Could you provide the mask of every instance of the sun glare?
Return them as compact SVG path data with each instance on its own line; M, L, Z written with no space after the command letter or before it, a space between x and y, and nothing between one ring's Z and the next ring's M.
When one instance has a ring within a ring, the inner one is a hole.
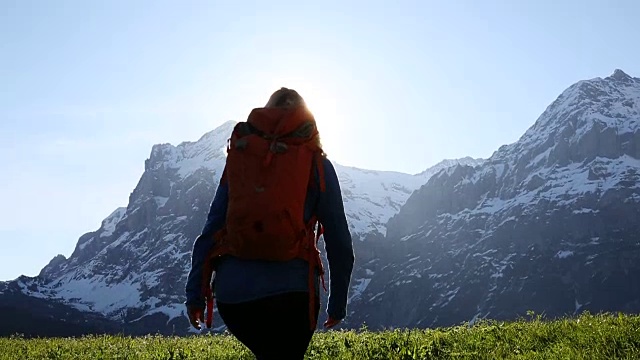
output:
M327 88L326 89L319 86L320 83L313 83L310 81L303 81L291 79L279 79L278 83L268 87L270 93L260 96L258 104L261 106L267 101L269 95L274 91L281 87L287 87L296 90L305 100L309 109L315 117L320 134L324 149L329 153L334 153L339 151L338 147L340 134L340 126L341 118L337 108L337 102L334 93Z
M326 151L330 153L337 151L336 147L340 129L338 120L339 116L336 104L336 100L331 92L314 87L299 87L297 90L304 98L309 109L315 117L323 145Z

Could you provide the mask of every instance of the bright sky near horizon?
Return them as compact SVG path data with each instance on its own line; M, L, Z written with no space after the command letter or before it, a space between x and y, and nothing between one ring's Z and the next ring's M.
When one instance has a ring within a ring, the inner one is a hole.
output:
M323 141L331 159L343 165L417 173L443 159L467 156L487 158L501 145L515 141L563 90L578 80L609 76L617 67L636 77L640 76L640 26L640 2L635 0L425 1L195 1L49 1L7 0L0 2L0 202L0 281L37 273L56 254L70 255L80 235L98 229L101 221L118 206L124 206L141 175L153 144L193 141L227 120L244 120L252 107L260 107L280 85L295 88L307 99L318 120Z

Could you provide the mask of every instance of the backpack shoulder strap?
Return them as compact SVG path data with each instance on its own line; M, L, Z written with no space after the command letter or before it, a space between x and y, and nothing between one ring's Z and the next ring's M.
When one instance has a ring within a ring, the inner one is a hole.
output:
M317 173L318 185L321 192L325 192L326 188L325 175L323 160L324 162L324 157L322 153L320 152L316 152L315 156L314 154L315 159L314 163L316 170L317 168Z
M252 125L248 122L244 121L245 122L238 122L235 126L232 133L231 137L243 137L254 133L258 133L259 131Z

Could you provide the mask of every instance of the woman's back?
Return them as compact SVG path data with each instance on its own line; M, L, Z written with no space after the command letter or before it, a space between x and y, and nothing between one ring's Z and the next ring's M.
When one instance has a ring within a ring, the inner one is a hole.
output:
M284 358L287 347L301 359L315 329L319 308L319 281L323 273L314 232L317 221L324 230L324 239L330 271L330 295L327 310L329 318L325 326L334 326L346 316L347 297L354 259L352 242L344 212L339 182L334 167L323 153L315 121L297 92L283 88L273 94L264 108L254 109L246 122L237 126L231 138L226 168L217 190L202 232L194 244L191 269L186 288L188 313L192 324L198 328L206 298L215 293L220 314L229 330L258 356ZM300 347L263 341L265 323L280 327L278 333L300 339L293 342ZM214 292L207 287L210 271L209 263L215 266Z

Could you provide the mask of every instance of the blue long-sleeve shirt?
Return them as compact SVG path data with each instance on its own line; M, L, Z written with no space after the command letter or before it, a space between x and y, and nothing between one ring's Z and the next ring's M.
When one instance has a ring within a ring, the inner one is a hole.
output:
M318 186L311 186L308 190L305 205L305 219L309 220L314 213L324 228L324 240L329 266L330 293L327 312L333 319L343 319L346 315L347 298L354 260L354 255L351 235L348 228L338 178L332 163L323 157L325 191L321 192ZM300 258L285 262L272 262L252 260L244 260L233 257L226 257L217 266L215 278L215 296L221 303L240 303L292 291L308 291L309 287L308 281L309 264ZM213 234L223 227L226 219L228 199L228 186L222 182L217 190L204 227L200 235L194 243L192 257L192 267L188 277L186 288L187 305L205 306L201 290L203 265L209 251L213 245Z

